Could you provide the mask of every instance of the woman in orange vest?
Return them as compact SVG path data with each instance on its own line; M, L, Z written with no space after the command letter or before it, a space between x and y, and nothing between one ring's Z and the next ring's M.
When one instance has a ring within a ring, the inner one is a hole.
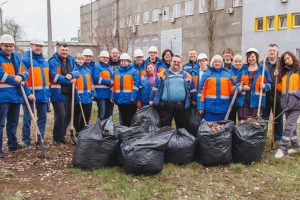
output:
M74 127L77 133L81 131L85 126L83 117L85 117L88 126L91 114L92 106L92 101L94 94L94 90L93 85L90 68L84 63L84 58L82 54L77 54L76 59L76 68L79 73L79 77L76 80L76 102L74 110ZM82 115L80 107L80 102L82 105L84 116Z
M283 110L284 108L284 113L286 118L285 129L282 137L280 141L280 146L278 150L275 155L275 158L280 159L286 154L296 154L299 150L299 142L297 132L297 121L300 115L300 71L299 62L296 58L294 54L288 51L282 54L280 61L280 65L279 70L275 71L274 75L279 77L280 82L277 86L277 90L282 93L281 100L281 106ZM288 149L289 142L293 148Z

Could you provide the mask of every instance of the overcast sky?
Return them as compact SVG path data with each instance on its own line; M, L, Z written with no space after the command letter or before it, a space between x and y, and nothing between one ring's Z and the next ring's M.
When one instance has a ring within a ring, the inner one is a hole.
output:
M30 40L36 37L46 40L47 38L47 0L7 0L9 1L2 6L3 14L3 20L13 18L16 22L22 26L25 33L24 39ZM77 37L77 31L80 26L80 6L83 4L87 4L92 0L51 0L53 39L55 41L60 41L64 39L68 41L73 37ZM0 3L7 1L5 0L0 0Z

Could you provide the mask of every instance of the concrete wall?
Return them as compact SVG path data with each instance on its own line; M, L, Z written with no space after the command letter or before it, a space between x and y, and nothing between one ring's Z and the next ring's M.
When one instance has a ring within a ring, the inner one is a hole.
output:
M296 13L300 12L300 0L288 0L288 3L280 3L280 0L244 0L243 13L243 25L242 32L243 36L242 41L242 51L244 54L249 47L253 47L257 48L262 56L267 53L266 51L268 43L277 43L279 46L281 54L285 51L289 50L296 54L296 48L300 49L300 28L266 31L258 32L254 32L254 21L255 17L261 17L279 15L290 13Z
M207 37L208 33L205 21L207 13L199 14L199 0L194 0L194 14L191 16L185 16L185 4L186 0L153 0L149 1L145 0L119 0L119 18L140 13L141 15L141 24L137 28L137 32L132 35L133 44L130 50L132 51L137 47L141 47L144 51L151 45L151 38L158 37L158 48L160 53L164 50L160 47L162 43L161 39L162 33L164 34L169 32L172 33L172 30L182 29L182 34L181 39L175 40L174 45L180 45L181 49L177 52L182 53L183 58L187 58L187 54L189 49L193 48L200 52L208 53L208 46ZM232 7L232 0L225 0L225 9L216 11L217 18L215 48L215 53L221 54L223 49L227 47L233 48L235 52L241 52L242 16L242 7L234 7L234 14L227 14L226 9ZM181 6L181 17L177 18L173 24L170 20L162 21L162 15L159 15L159 22L152 22L151 16L154 9L159 9L162 11L163 6L169 6L170 16L171 18L173 15L173 5L180 2ZM98 20L99 22L104 17L110 18L105 14L110 8L114 11L110 11L114 20L118 20L117 17L116 4L114 0L101 0L93 3L93 12L97 12ZM90 4L81 7L81 40L85 42L89 39L89 31L90 23L89 18ZM143 24L143 12L149 10L150 12L150 23ZM124 29L118 29L120 33L121 38L124 34ZM143 45L143 39L145 42L148 37L148 46ZM109 8L104 5L109 5L109 2L114 4ZM94 7L100 8L98 9L100 10L94 11ZM93 16L97 17L94 13Z

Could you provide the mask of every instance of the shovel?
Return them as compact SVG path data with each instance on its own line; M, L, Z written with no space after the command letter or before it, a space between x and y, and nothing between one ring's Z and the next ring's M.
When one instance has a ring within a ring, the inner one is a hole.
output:
M235 101L238 93L238 90L237 87L235 91L232 99L227 112L225 118L225 120L228 120L228 118L233 107Z
M39 148L42 152L44 157L46 157L46 149L44 145L43 139L41 135L37 124L36 119L31 109L29 102L25 93L23 85L20 86L21 90L25 103L30 115L31 119L32 122L36 131L36 137L38 142L36 144L38 149L38 145L39 147Z
M73 125L74 121L74 106L75 90L75 83L72 83L72 95L71 110L71 120L70 135L72 141L75 146L77 142L77 138L74 133L74 123Z

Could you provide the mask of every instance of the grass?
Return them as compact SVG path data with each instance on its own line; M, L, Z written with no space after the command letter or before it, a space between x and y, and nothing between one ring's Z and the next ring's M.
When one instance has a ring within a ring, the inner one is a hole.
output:
M286 156L280 160L273 159L276 150L270 151L270 141L266 142L266 151L261 162L248 165L236 164L236 163L225 166L207 167L201 165L195 162L182 166L178 166L171 164L165 164L162 173L152 176L136 176L125 173L123 169L119 167L108 168L91 171L86 171L74 168L67 168L67 177L73 180L72 188L76 186L79 182L81 186L77 186L76 191L64 199L105 199L134 199L227 199L300 199L300 153L293 156ZM47 133L48 137L52 135L53 119L53 111L49 118L50 123L47 123ZM5 199L26 199L22 193L12 193L13 195ZM10 170L3 172L5 177L18 177ZM91 122L95 122L97 113L94 105ZM118 122L118 116L114 115L114 122ZM63 187L72 187L67 185Z
M25 195L20 192L17 192L14 196L10 196L5 199L7 200L25 200L26 199Z

